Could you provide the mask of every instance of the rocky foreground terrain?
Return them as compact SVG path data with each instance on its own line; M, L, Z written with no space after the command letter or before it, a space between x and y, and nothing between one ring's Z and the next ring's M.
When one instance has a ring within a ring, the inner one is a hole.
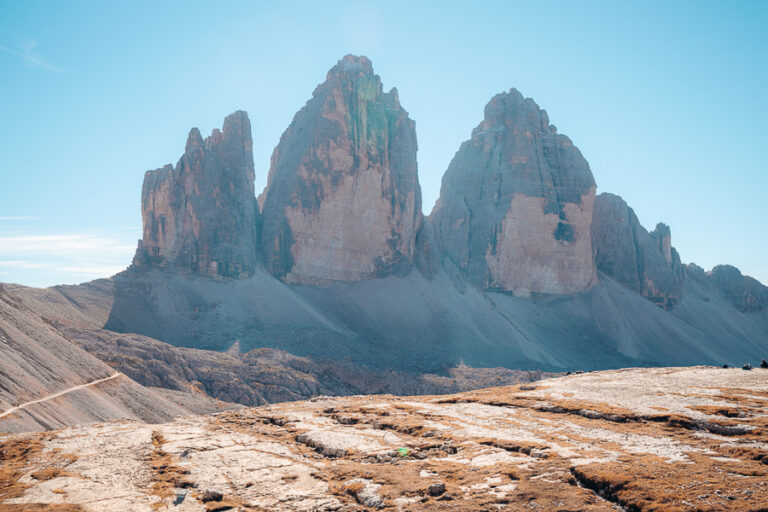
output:
M409 397L378 396L324 397L202 416L181 417L168 423L150 424L127 420L79 426L42 433L0 436L0 510L106 511L325 510L383 509L388 510L766 510L768 506L768 371L694 367L616 370L567 376L524 385L491 388L454 395Z

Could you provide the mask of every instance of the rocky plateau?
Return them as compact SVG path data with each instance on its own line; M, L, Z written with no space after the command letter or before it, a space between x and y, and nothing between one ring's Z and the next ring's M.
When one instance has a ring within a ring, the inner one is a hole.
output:
M310 400L180 418L151 425L134 420L110 421L37 433L0 435L0 510L96 511L214 511L491 510L661 510L682 511L765 510L768 506L768 371L691 367L617 370L567 376L524 385L492 388L451 395L406 397L386 395L338 397L319 396Z

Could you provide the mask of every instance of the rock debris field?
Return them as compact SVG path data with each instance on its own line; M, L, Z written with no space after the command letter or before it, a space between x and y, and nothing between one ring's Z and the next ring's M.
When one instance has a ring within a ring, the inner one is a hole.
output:
M446 510L459 511L494 510L768 510L768 371L692 367L617 370L573 375L533 383L440 396L396 397L387 395L314 398L310 400L179 418L163 425L120 420L37 433L0 435L0 511L257 511Z

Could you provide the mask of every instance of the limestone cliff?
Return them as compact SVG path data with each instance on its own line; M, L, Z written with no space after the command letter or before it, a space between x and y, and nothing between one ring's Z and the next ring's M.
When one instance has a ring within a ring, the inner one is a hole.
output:
M383 92L381 82L367 58L348 55L329 71L326 81L315 89L312 99L298 113L282 137L272 156L268 182L263 198L263 224L261 241L265 265L271 273L287 282L321 284L336 281L356 281L407 270L412 265L416 235L421 224L421 193L417 175L415 124L400 105L397 91Z
M637 292L665 309L669 309L680 300L684 274L684 270L677 252L671 245L671 235L669 227L661 223L650 233L643 228L634 212L621 197L607 193L596 196L592 232L597 268L630 289Z
M715 285L719 292L738 309L745 312L755 312L768 311L768 288L752 277L743 275L739 269L730 265L717 265L707 275L708 281Z
M530 98L526 99L516 89L495 96L485 107L485 120L473 130L471 139L462 144L444 176L439 200L431 216L437 238L446 256L467 273L470 281L484 288L512 291L519 295L535 292L566 294L585 290L594 284L596 274L593 262L590 228L595 190L595 183L587 162L568 137L558 134L543 110Z
M184 154L174 168L171 164L145 174L142 195L143 238L139 243L134 265L178 266L199 273L217 277L238 278L250 275L258 263L256 229L258 211L254 191L254 170L250 121L246 113L239 110L225 119L222 131L216 129L204 141L197 127L190 130Z

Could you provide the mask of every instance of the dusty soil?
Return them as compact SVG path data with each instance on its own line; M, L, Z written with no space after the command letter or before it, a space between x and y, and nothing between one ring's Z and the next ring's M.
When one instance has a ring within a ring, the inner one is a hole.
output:
M404 397L385 395L315 399L178 419L166 424L149 425L129 420L74 427L44 434L24 434L0 437L0 510L119 510L158 511L273 510L277 511L382 509L395 511L436 510L472 511L481 510L755 510L768 510L768 371L693 367L620 370L568 376L529 384L485 389L455 395Z

